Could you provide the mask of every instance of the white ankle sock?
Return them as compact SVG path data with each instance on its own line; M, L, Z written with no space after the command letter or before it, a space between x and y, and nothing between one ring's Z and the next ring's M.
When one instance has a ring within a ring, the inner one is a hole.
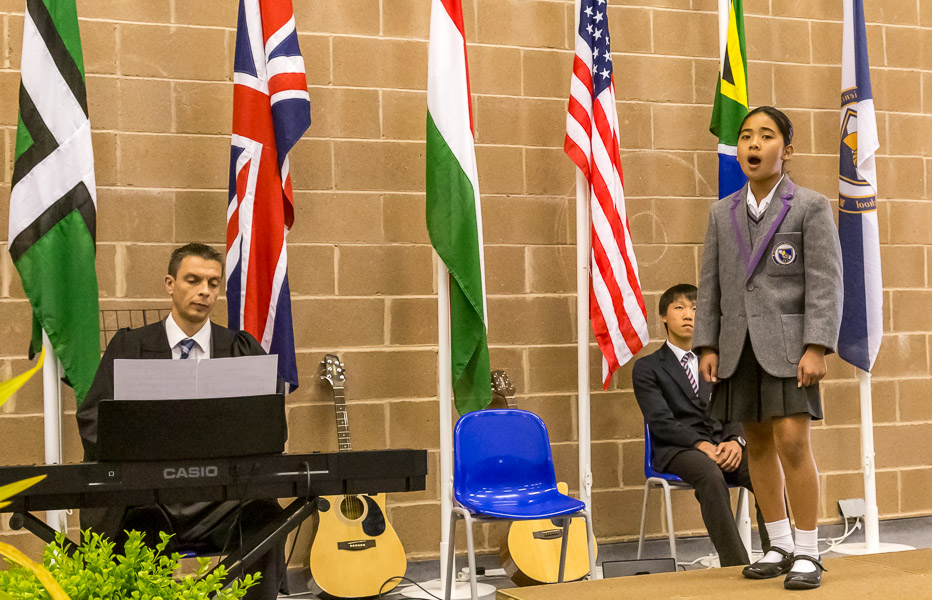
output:
M818 543L818 529L811 530L803 530L795 528L795 554L798 556L807 556L815 558L819 558ZM791 571L806 573L814 571L818 568L809 561L797 561L792 568Z
M778 521L765 523L766 530L770 539L771 546L779 548L789 553L794 553L795 546L790 525L789 518ZM767 552L759 562L768 563L775 563L783 560L783 555L771 550Z

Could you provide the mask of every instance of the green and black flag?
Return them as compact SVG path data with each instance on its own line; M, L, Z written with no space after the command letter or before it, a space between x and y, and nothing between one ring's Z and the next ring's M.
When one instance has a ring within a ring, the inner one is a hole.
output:
M34 313L30 356L41 349L41 331L45 330L80 403L90 387L100 358L98 289L95 268L96 194L90 123L88 118L84 68L75 0L27 0L24 24L19 111L9 216L9 249Z

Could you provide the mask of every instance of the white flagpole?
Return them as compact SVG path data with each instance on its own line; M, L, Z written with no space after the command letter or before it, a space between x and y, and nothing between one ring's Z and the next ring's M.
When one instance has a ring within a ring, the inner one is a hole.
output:
M63 459L62 452L62 410L60 385L61 373L61 368L57 357L47 335L43 329L42 337L46 355L43 367L44 430L45 464L61 464ZM47 524L52 528L63 533L67 533L66 511L62 510L47 511L46 516Z
M591 422L590 399L589 340L589 268L590 250L589 183L582 172L576 168L576 198L577 292L577 330L578 412L579 495L588 510L592 511L591 500L592 479L591 464Z

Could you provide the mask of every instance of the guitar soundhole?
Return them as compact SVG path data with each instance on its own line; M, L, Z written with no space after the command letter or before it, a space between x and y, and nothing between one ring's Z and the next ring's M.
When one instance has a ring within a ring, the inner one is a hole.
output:
M343 516L350 520L356 520L360 518L364 511L364 504L358 496L352 495L354 496L345 496L341 502L340 509Z

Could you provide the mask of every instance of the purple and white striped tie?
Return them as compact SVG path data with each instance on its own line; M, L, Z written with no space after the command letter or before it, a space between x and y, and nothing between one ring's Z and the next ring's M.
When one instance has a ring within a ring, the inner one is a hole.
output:
M178 343L181 352L180 359L186 359L188 358L195 343L195 340L191 338L186 338Z
M686 373L688 379L693 389L695 394L698 395L699 390L697 381L694 377L692 372L689 366L689 362L694 356L693 352L688 352L682 357L681 363Z

